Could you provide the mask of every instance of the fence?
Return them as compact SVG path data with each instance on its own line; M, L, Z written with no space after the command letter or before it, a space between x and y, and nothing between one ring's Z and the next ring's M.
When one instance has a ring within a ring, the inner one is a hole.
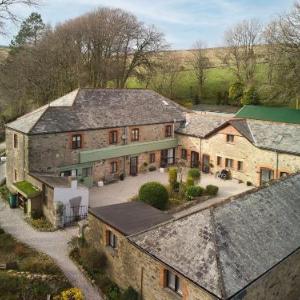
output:
M88 206L74 206L66 205L64 206L63 217L63 222L64 226L68 226L72 225L77 222L81 220L86 219L88 215Z

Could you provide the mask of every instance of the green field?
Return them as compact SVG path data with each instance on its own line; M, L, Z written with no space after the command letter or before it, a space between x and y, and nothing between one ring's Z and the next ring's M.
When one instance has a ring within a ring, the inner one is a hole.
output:
M230 85L235 81L235 77L233 71L228 67L215 67L207 70L206 79L203 92L203 99L201 99L201 103L210 104L216 104L218 100L219 94L224 94L225 91L228 91ZM176 82L174 97L178 102L187 101L193 101L195 97L197 90L197 85L196 78L192 70L182 70ZM262 101L267 98L268 93L267 88L266 81L266 73L267 65L261 64L257 66L256 81L258 82L256 83L259 94ZM145 86L134 78L132 78L128 81L127 88L145 88ZM151 85L148 87L151 88Z

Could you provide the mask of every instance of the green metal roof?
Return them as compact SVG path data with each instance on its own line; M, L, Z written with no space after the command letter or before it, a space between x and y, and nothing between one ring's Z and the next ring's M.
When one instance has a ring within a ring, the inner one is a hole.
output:
M133 143L125 145L119 146L113 146L101 149L96 150L84 151L80 152L80 163L84 163L106 159L121 157L129 155L136 155L144 152L148 152L166 149L175 148L178 144L177 139L165 139L163 140L155 141L139 143Z
M298 124L300 124L300 110L293 109L285 107L272 107L260 106L248 105L243 107L240 111L239 110L235 116L235 117L240 118L244 118L260 120L278 122Z

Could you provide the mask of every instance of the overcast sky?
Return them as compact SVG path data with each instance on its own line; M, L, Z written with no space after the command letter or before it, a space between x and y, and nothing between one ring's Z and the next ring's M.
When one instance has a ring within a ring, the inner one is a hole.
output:
M257 18L263 22L267 22L273 17L282 12L286 11L293 6L294 0L43 0L43 4L40 8L35 10L40 12L45 22L54 25L59 22L78 16L99 7L104 6L117 7L125 9L137 15L139 19L148 24L153 24L159 29L165 33L167 41L170 43L173 49L186 49L191 48L194 42L199 39L205 41L208 47L221 46L223 41L223 32L233 24L241 20L251 18ZM15 26L10 26L7 37L0 37L0 44L7 45L17 30ZM27 9L16 7L15 9L21 17L27 17L33 9Z

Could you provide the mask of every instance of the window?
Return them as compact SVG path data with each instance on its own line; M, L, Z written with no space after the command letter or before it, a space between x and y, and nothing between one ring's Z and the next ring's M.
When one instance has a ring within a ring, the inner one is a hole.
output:
M138 128L134 128L133 130L132 128L131 135L131 140L134 141L139 141L139 130Z
M226 137L227 142L229 143L233 143L234 141L234 135L228 134Z
M106 241L107 246L112 247L110 248L116 249L117 247L117 239L116 235L112 232L113 231L107 230L106 235L107 243Z
M186 149L182 149L181 152L181 159L186 160L187 158L187 150Z
M280 172L280 177L286 177L290 174L289 173L285 172Z
M238 161L237 166L238 171L243 171L243 162L242 161Z
M225 167L229 168L233 168L233 160L231 159L226 158L225 163Z
M16 134L14 134L13 137L14 148L18 148L18 135Z
M222 157L218 156L217 157L217 166L221 166L222 164Z
M16 182L18 179L17 171L15 168L14 173L14 181Z
M261 185L262 184L266 183L274 179L274 171L271 169L265 168L261 168L260 181Z
M118 165L116 161L112 162L111 163L111 174L113 174L117 173L118 167Z
M179 277L172 272L168 270L166 270L166 287L179 294L180 295L182 295L181 283Z
M172 125L167 125L165 128L165 137L172 137Z
M83 168L82 171L82 177L90 177L91 175L91 168L89 167L85 168Z
M109 144L117 144L118 142L118 133L115 129L114 131L110 131L109 134Z
M72 138L72 149L77 149L81 148L82 144L81 146L81 135L73 135Z
M70 170L66 170L68 171L64 171L60 173L60 176L63 177L68 177L72 176L72 171Z
M155 153L150 153L150 160L149 158L150 163L155 163Z

